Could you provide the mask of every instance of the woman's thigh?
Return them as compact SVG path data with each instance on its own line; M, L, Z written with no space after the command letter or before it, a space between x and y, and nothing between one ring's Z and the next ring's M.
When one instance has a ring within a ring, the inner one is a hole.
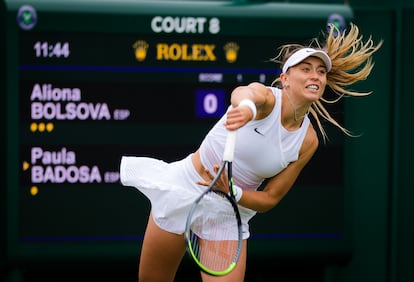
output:
M139 282L154 281L161 281L165 282L169 281L173 281L178 268L185 252L185 245L184 236L168 232L158 227L153 220L152 215L150 214L143 242L139 265Z
M201 274L203 282L230 282L228 281L237 282L243 282L244 280L246 268L247 250L247 240L243 240L242 248L240 256L238 261L234 270L227 275L220 277L216 277L208 275L202 272Z

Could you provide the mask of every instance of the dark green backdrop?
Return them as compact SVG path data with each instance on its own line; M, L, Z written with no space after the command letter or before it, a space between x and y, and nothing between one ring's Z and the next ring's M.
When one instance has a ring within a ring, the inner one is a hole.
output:
M267 83L278 71L264 61L281 42L313 37L323 28L329 15L336 11L358 25L365 36L372 35L375 41L384 40L384 45L375 57L375 67L369 79L358 85L358 89L373 90L373 95L356 101L350 100L341 106L345 123L349 128L364 133L358 139L332 135L333 141L321 150L287 198L274 211L257 217L252 221L253 235L249 247L250 256L247 279L251 281L376 281L405 282L414 280L411 266L414 259L412 189L410 176L413 138L409 129L414 120L409 111L413 100L409 90L412 58L411 54L414 7L411 1L350 0L346 1L232 1L201 3L195 0L179 4L172 1L161 6L154 1L132 3L119 1L98 5L92 1L49 3L45 1L28 1L38 10L39 22L33 31L18 30L15 11L26 1L1 1L1 57L2 127L7 134L2 149L5 169L1 193L1 262L2 278L9 281L32 281L39 279L54 281L95 281L103 277L115 281L134 281L137 261L148 205L141 195L132 190L118 191L118 185L113 183L77 184L39 184L39 196L30 196L31 179L21 170L22 162L30 158L30 151L35 145L57 152L64 146L76 152L77 164L96 165L103 171L115 172L120 154L148 154L170 159L181 157L194 147L214 120L194 117L192 97L184 97L178 115L173 115L169 122L140 120L138 112L145 113L150 108L133 106L140 100L128 100L136 93L152 93L152 84L162 81L179 100L182 89L192 93L199 88L198 73L213 70L226 73L221 84L202 85L208 89L219 88L226 93L237 84L259 79L264 72ZM107 102L110 108L129 108L134 115L126 122L110 121L55 121L55 130L47 136L30 132L30 104L27 97L36 82L82 88L82 98L90 102ZM133 56L131 43L142 38L150 42L214 43L220 50L227 41L237 41L241 48L238 62L234 65L226 64L223 52L217 62L202 64L187 62L148 62L145 68L127 56ZM222 21L219 35L208 34L154 35L146 24L155 15L218 17ZM35 41L63 41L69 38L73 48L70 60L45 60L33 57ZM164 139L161 135L153 139L141 135L137 129L132 135L124 133L136 128L147 131L168 130L172 138ZM186 259L179 274L179 279L194 279L194 267ZM193 132L188 140L178 137L189 131ZM85 70L85 66L99 66L99 70ZM236 81L239 73L243 73L243 81ZM115 89L124 89L114 98ZM145 105L158 102L149 98ZM118 48L123 39L125 50ZM127 72L119 67L136 69ZM77 58L77 51L86 53ZM103 264L106 271L101 277Z

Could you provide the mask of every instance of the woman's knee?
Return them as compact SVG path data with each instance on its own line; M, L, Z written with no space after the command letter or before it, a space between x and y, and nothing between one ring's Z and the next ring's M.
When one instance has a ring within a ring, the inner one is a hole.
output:
M185 252L185 244L183 235L174 234L159 228L150 217L142 246L139 264L139 281L173 281L181 261Z

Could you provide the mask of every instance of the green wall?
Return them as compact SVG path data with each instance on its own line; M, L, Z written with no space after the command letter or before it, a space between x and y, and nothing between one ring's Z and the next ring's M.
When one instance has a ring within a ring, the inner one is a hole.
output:
M412 35L412 28L414 24L414 6L412 1L389 1L360 0L349 2L355 14L355 21L365 33L373 34L375 38L383 38L385 42L383 47L376 57L376 64L373 75L367 82L369 89L374 89L375 93L361 111L371 134L366 134L355 150L360 151L359 156L364 156L359 164L356 157L347 165L357 166L360 176L357 181L359 187L354 190L352 209L353 213L353 254L349 265L343 267L334 281L379 281L402 282L414 281L414 275L412 269L414 245L411 239L414 233L413 220L414 212L412 201L414 194L412 179L412 166L411 162L414 157L411 147L414 140L410 128L414 121L410 108L414 101L411 89L411 69L414 59L410 55L414 41Z
M414 102L414 96L412 92L412 71L411 67L414 63L414 59L412 55L412 47L414 43L412 26L414 26L414 3L406 1L404 8L398 11L398 25L400 29L398 46L396 54L400 54L397 58L398 65L396 66L395 81L401 85L397 88L396 99L394 109L394 115L393 148L394 152L393 167L393 198L392 229L392 270L394 281L403 282L414 281L414 276L412 268L414 260L414 241L413 243L414 229L413 221L414 213L414 206L412 201L414 196L412 168L413 168L412 162L414 157L412 146L414 143L414 137L411 130L414 120L412 113L412 106Z

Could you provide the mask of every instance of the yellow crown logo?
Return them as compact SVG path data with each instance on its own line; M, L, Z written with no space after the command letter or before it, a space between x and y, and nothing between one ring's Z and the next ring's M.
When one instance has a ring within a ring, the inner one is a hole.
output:
M136 59L141 62L145 60L146 59L147 51L149 45L146 41L142 40L137 40L133 45L134 50Z
M225 44L223 48L224 48L226 60L230 63L234 63L237 59L239 48L238 44L234 42L229 42Z

